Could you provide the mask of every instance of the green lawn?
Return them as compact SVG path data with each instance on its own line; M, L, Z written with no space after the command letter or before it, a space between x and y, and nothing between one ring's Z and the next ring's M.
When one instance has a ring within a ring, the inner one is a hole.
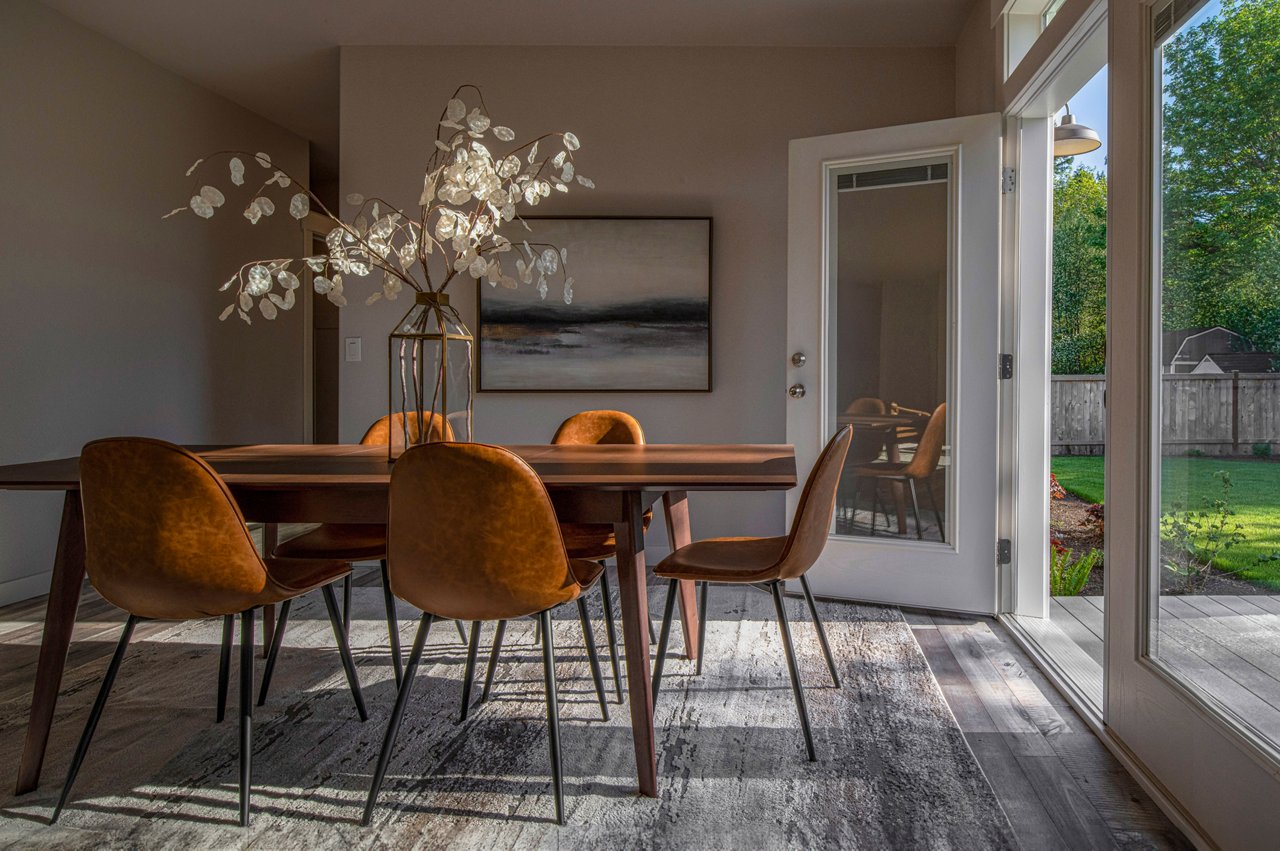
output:
M1169 457L1164 459L1162 485L1164 509L1168 510L1177 499L1189 507L1198 508L1203 497L1213 499L1221 495L1221 484L1215 475L1216 471L1228 471L1232 484L1230 500L1237 521L1243 525L1247 540L1230 550L1218 561L1223 569L1240 569L1238 576L1280 591L1280 562L1259 563L1259 559L1280 550L1280 463L1271 461L1227 460L1204 457ZM1052 459L1051 469L1064 489L1086 501L1100 503L1104 495L1104 459L1099 456L1057 456Z

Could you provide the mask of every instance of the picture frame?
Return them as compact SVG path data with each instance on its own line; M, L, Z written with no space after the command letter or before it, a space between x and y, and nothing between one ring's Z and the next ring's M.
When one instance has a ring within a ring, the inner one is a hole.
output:
M564 302L561 278L549 281L545 299L525 285L510 291L481 280L477 300L477 392L710 392L712 385L712 217L608 217L566 216L562 217L524 217L531 230L526 239L567 251L566 274L574 279L572 303Z

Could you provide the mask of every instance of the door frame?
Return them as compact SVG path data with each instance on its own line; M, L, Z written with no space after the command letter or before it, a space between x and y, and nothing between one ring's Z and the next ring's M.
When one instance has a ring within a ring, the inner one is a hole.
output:
M1177 679L1148 652L1146 627L1152 603L1151 563L1157 547L1156 501L1152 485L1160 450L1159 420L1153 413L1155 379L1159 372L1157 307L1158 235L1154 226L1159 190L1154 174L1159 137L1153 26L1154 3L1132 0L1109 0L1110 128L1111 132L1108 229L1109 403L1107 414L1108 450L1106 472L1108 599L1106 610L1108 682L1105 721L1124 744L1169 792L1197 831L1222 847L1268 847L1280 833L1280 764L1272 750L1219 714L1195 689Z
M966 411L988 410L994 423L997 414L996 361L998 326L998 280L991 283L991 315L970 328L961 319L961 295L999 276L1001 117L993 113L795 140L791 141L788 204L788 344L808 356L803 365L788 364L787 385L802 384L811 392L787 402L788 436L796 444L799 469L810 469L831 430L828 415L831 375L827 356L831 338L830 198L834 171L859 166L945 156L953 163L950 182L952 251L948 305L948 429L952 450L947 484L948 540L946 544L856 538L862 558L838 559L832 545L847 547L846 539L832 539L810 576L821 594L845 596L820 587L826 571L857 573L860 600L990 614L997 612L999 580L995 555L997 439L992 431L989 448ZM971 500L958 512L960 482L980 483L990 475L990 500ZM923 562L947 558L947 581L941 583ZM991 242L991 254L964 251L967 238L971 246ZM794 516L800 494L791 491L787 499L788 520ZM977 174L988 174L990 184L971 182ZM975 300L970 322L981 309ZM885 563L894 563L894 572L882 569Z

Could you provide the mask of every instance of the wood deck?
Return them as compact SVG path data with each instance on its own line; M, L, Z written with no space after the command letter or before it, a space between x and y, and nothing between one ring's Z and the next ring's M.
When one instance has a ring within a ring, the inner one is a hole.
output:
M1280 596L1162 596L1154 655L1270 740L1280 742ZM1103 598L1094 596L1053 597L1050 620L1101 668L1103 655Z

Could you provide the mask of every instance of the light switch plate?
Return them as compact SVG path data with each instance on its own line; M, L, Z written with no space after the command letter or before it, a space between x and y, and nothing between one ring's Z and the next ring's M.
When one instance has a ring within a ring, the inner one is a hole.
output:
M345 338L345 361L349 363L361 362L362 358L361 346L362 338L358 337Z

